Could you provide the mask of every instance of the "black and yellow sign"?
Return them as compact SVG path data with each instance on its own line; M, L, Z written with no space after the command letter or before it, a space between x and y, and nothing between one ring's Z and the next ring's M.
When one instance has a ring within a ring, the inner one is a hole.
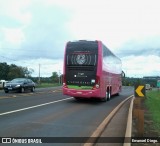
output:
M135 97L145 97L145 93L146 89L145 91L145 85L135 85Z

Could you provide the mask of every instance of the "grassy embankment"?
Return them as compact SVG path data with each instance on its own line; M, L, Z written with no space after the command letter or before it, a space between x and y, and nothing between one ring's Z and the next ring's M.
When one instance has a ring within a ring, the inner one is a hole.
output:
M37 83L36 88L45 88L50 87L63 86L58 83L53 83L55 84L51 83L40 83L42 84L38 84Z
M151 114L151 118L153 121L153 128L157 130L155 131L159 131L160 134L160 89L159 91L157 90L155 91L148 91L146 95L147 95L147 99L145 100L145 104Z

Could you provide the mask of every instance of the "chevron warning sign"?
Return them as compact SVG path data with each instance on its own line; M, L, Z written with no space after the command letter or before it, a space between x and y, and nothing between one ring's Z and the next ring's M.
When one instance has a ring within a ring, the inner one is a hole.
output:
M145 91L145 85L135 85L135 97L145 97L145 93L146 89Z

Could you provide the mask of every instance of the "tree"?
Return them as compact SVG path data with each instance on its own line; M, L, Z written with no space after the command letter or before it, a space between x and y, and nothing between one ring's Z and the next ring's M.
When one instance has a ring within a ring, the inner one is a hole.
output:
M23 71L23 68L21 67L16 66L15 64L11 64L9 69L8 78L10 80L14 79L15 78L21 78L25 77L25 75Z
M31 77L31 74L35 71L31 68L28 69L27 67L23 67L22 70L23 70L24 76L28 78L29 77Z
M8 64L4 62L5 63L0 63L0 80L2 79L7 80L11 80L15 78L31 77L31 75L34 71L33 69L29 68L29 69L26 67L17 66L14 64L8 65Z
M59 79L58 74L57 72L53 72L51 78L54 83L58 83Z
M33 69L29 69L29 71L27 67L25 67L17 66L13 64L11 64L9 68L8 79L10 80L16 78L31 77L31 74L35 71Z
M7 80L7 76L9 71L9 65L6 64L8 63L3 62L5 63L0 63L0 79L2 79Z

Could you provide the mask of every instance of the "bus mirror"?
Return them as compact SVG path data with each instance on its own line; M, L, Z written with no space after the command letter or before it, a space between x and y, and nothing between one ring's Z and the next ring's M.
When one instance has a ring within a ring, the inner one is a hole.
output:
M125 74L123 70L122 72L121 75L124 79L125 78Z

